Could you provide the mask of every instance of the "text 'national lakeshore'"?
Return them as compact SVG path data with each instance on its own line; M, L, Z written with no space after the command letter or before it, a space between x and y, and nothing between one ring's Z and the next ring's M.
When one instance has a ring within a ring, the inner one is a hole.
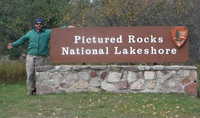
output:
M150 47L150 49L145 48L145 49L138 48L136 49L133 47L125 48L121 49L118 47L114 47L110 52L109 47L100 48L96 49L95 48L93 49L83 48L85 47L78 48L62 47L61 46L62 51L61 55L107 55L111 54L118 55L175 55L176 53L177 52L175 48L171 49L161 49L163 48L157 49L153 47Z

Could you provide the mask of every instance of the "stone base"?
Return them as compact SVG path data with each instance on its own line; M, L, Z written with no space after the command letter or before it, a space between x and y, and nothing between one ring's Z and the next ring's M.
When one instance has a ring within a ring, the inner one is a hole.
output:
M198 88L197 79L197 68L194 66L166 66L160 65L152 66L122 65L61 65L57 66L42 66L37 69L36 75L37 79L36 84L37 90L37 94L57 93L70 92L74 92L91 91L96 92L104 90L104 91L124 93L122 92L131 92L136 93L141 92L164 93L183 93L196 96L197 94L197 86Z

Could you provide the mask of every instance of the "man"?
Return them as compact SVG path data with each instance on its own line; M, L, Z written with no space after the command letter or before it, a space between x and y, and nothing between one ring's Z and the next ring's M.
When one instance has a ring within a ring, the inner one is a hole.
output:
M16 47L23 44L24 42L28 41L28 50L26 60L26 68L27 78L26 82L27 88L27 94L30 95L35 95L36 93L36 88L35 71L37 66L42 65L46 63L46 57L48 56L49 44L50 37L52 30L50 29L45 29L43 28L44 24L44 19L40 18L36 18L34 24L34 28L28 32L26 34L16 41L8 44L7 48L10 49L14 47ZM73 28L73 26L68 26L68 28Z

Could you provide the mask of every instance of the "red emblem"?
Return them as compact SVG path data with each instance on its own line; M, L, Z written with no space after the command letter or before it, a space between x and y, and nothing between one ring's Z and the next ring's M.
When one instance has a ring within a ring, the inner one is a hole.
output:
M173 27L171 31L172 36L172 40L177 47L179 48L183 46L186 41L188 37L188 29L184 26L175 26L177 27Z

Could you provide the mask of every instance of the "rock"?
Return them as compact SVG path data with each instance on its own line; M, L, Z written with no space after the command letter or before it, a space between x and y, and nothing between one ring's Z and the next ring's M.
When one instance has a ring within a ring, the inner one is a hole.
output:
M138 66L138 70L143 71L147 71L151 70L151 67L149 66Z
M90 72L90 77L92 78L97 77L97 72L93 71Z
M146 80L150 80L155 79L155 72L151 71L145 71L144 74L144 79Z
M119 82L121 78L122 74L123 73L115 72L110 72L108 76L107 82L113 83L114 82Z
M152 69L153 70L157 70L155 71L159 70L157 71L162 70L163 70L165 66L161 65L155 65L157 66L153 66Z
M100 75L100 79L102 80L106 80L105 79L108 73L106 72L102 72Z
M198 84L195 82L190 83L189 85L185 86L185 88L184 89L186 94L190 95L197 96L198 89L196 88L198 88Z
M144 82L144 79L140 79L130 85L130 89L133 90L141 90L145 89L144 84L145 80Z
M128 89L129 86L127 81L119 81L121 82L117 82L115 85L117 89L118 88L120 90Z
M73 84L70 88L81 89L87 89L89 87L89 83L87 81L83 80L79 80L79 81Z
M78 72L78 78L84 80L90 80L90 74L87 72Z
M37 72L44 72L49 70L54 69L54 66L50 65L46 65L44 66L38 66L36 69Z
M128 73L127 77L128 83L131 83L137 80L138 78L137 77L137 73L135 72L128 71Z
M145 85L146 83L146 88L151 89L155 89L156 87L156 83L157 85L156 80L149 80L147 81L146 81Z
M165 66L159 65L153 66L117 65L112 66L104 65L97 66L89 65L61 65L57 66L41 66L36 73L36 79L37 77L36 85L38 94L54 93L71 92L79 92L90 91L97 92L103 90L113 92L125 93L130 92L151 92L168 93L172 92L179 93L185 93L189 95L197 95L197 72L194 67L190 66Z
M101 81L96 77L97 78L92 78L89 83L90 86L95 88L99 88L101 85Z
M110 91L117 91L117 88L115 87L116 86L110 83L108 83L104 81L101 83L101 88L104 90L112 92Z

